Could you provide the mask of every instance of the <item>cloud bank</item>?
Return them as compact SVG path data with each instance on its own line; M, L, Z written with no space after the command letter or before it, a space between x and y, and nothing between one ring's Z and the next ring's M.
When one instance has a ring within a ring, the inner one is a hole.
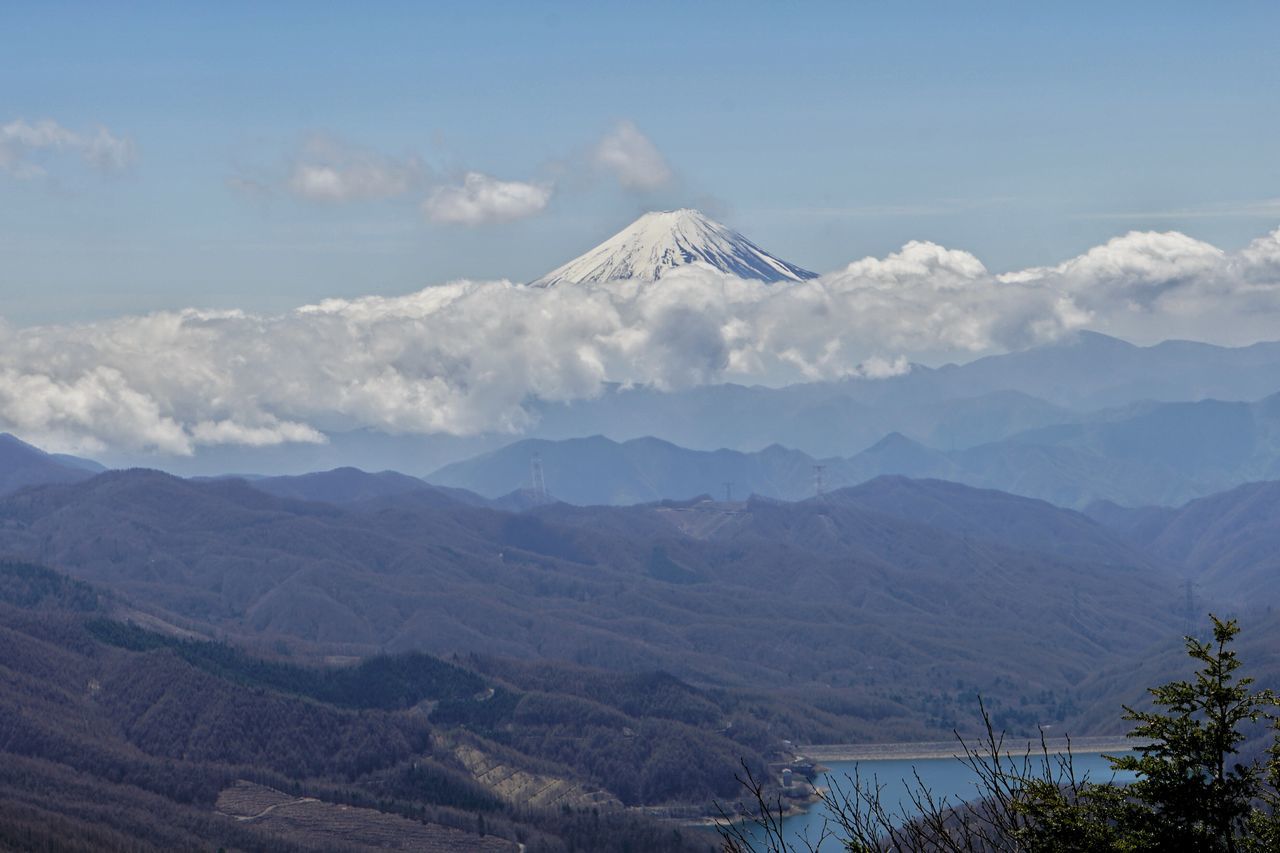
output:
M0 427L61 449L151 451L186 455L205 445L324 441L322 430L363 426L399 433L518 431L530 425L530 400L563 401L593 397L610 381L676 389L725 380L768 383L895 375L916 358L960 358L1049 342L1084 326L1150 342L1196 328L1198 338L1233 344L1274 336L1280 316L1280 236L1280 229L1231 254L1178 233L1129 233L1058 265L995 275L970 253L916 241L883 258L865 258L810 281L773 285L741 280L698 265L681 268L656 283L628 282L536 289L501 281L456 281L404 296L325 301L277 315L191 310L125 317L91 324L0 329Z
M126 170L135 160L135 148L131 140L114 134L104 127L99 127L89 134L73 131L50 119L44 119L31 123L23 119L17 119L0 126L0 171L21 179L35 179L45 176L47 171L43 161L49 156L61 152L76 153L87 166L104 174L117 173Z

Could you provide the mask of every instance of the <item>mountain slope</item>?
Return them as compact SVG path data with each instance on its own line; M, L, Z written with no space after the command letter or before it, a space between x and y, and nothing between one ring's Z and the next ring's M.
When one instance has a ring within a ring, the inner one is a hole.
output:
M241 482L191 482L141 470L103 475L80 485L41 487L0 501L0 552L49 561L80 577L108 585L174 620L212 624L227 636L289 640L328 654L360 654L382 649L542 658L625 671L661 669L699 683L821 691L825 709L849 715L847 736L870 740L919 739L945 734L958 718L935 713L939 702L970 719L963 691L978 688L1021 726L1048 717L1069 686L1096 662L1128 654L1162 634L1180 598L1177 582L1136 555L1095 535L1090 550L1062 556L1017 544L1010 534L941 526L835 501L668 504L620 508L549 505L517 515L461 505L422 505L413 493L345 507L274 499ZM1054 530L1079 518L1035 501L1018 503L1026 531ZM990 517L992 496L957 490L929 500L975 504L961 516Z
M148 631L116 619L127 606L117 597L39 566L0 562L0 717L0 849L137 851L194 849L360 851L395 849L496 852L579 850L696 852L707 848L620 806L615 790L632 802L681 802L693 808L707 798L733 796L739 755L759 768L763 762L744 733L759 730L734 697L708 695L669 676L650 673L629 677L551 667L529 690L511 683L531 680L512 666L504 681L424 655L374 656L354 665L327 667L258 657L226 644ZM672 748L701 756L669 773ZM719 733L726 715L743 721L743 732ZM558 688L564 682L584 686L594 702ZM647 707L641 697L657 692L666 702ZM624 725L638 733L633 738L609 737ZM572 812L598 807L590 824ZM558 749L570 732L573 754Z
M533 457L540 457L549 494L554 498L578 505L627 505L670 499L685 499L705 494L723 496L726 489L741 498L754 493L791 500L812 495L814 460L805 454L775 446L750 454L727 450L693 451L653 438L640 438L620 443L599 436L561 441L526 440L464 462L449 465L428 476L429 481L440 486L467 489L494 499L530 485Z
M796 281L813 278L816 274L776 258L738 233L692 209L647 213L603 243L531 283L535 287L628 280L655 281L679 266L702 262L730 275L769 282Z
M1183 567L1198 586L1197 596L1203 599L1229 601L1241 606L1274 605L1280 600L1280 481L1249 483L1230 490L1188 502L1179 508L1146 508L1126 512L1103 506L1091 508L1090 514L1115 527L1118 533L1156 558Z
M1040 499L1065 507L1080 508L1102 498L1130 505L1187 500L1200 488L1192 475L1155 462L1106 454L1092 448L1009 440L956 451L939 451L894 432L870 448L848 459L818 458L776 445L754 452L689 450L651 437L619 443L600 436L560 441L523 440L497 451L447 466L427 476L432 483L471 491L494 498L529 486L532 457L541 456L551 497L578 505L620 505L686 499L700 495L725 496L726 487L739 498L752 494L784 500L800 500L815 494L817 466L827 489L847 487L887 475L944 480Z
M1145 556L1121 535L1085 515L1040 501L989 489L979 489L946 481L913 479L899 476L883 476L861 485L828 493L823 501L887 514L947 531L964 537L997 542L1008 546L1065 558L1141 565L1159 563Z
M1188 341L1167 341L1151 346L1138 346L1097 332L1081 331L1059 342L1012 353L990 356L961 365L949 365L916 377L922 384L948 388L952 396L969 396L999 390L1021 390L1059 405L1079 409L1119 406L1142 400L1174 402L1215 398L1225 400L1251 400L1280 391L1280 342L1266 342L1235 348Z
M94 476L96 463L69 456L49 454L8 434L0 434L0 495L31 485L74 482Z
M369 473L350 466L331 470L300 475L262 478L249 481L253 488L278 497L338 504L347 504L422 492L444 503L454 502L476 506L485 505L486 501L478 495L459 489L450 489L434 486L418 478L392 471Z

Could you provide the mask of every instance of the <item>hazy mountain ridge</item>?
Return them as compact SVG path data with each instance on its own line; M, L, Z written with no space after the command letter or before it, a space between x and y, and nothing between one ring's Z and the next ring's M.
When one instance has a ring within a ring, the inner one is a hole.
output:
M86 479L103 469L92 461L61 454L51 454L18 439L12 435L0 433L0 494L12 492L29 485L73 482Z
M1102 505L1089 508L1089 515L1114 528L1118 534L1153 556L1183 568L1187 577L1196 583L1195 595L1201 599L1224 601L1241 607L1280 604L1280 496L1280 481L1247 483L1225 492L1194 500L1176 508L1151 507L1127 511Z
M600 433L618 441L651 435L691 449L755 449L775 442L817 456L848 456L865 449L895 430L930 446L952 450L994 442L1037 427L1076 422L1098 411L1143 403L1258 400L1280 392L1280 343L1262 343L1236 349L1174 340L1146 348L1098 333L1080 332L1060 342L935 368L914 364L906 374L883 378L807 383L775 388L726 384L665 393L643 388L619 389L592 400L536 407L541 420L531 437L557 439Z
M348 504L418 493L435 496L443 502L455 502L482 507L491 503L480 496L466 490L444 488L395 471L365 472L353 467L344 467L332 470L301 475L258 478L251 481L253 488L278 497L337 504Z
M604 739L626 720L676 707L698 722L626 724L646 738L689 738L686 748L712 751L726 767L733 752L764 749L770 738L853 740L937 739L974 721L973 695L980 691L1001 727L1028 733L1043 723L1079 734L1121 731L1116 707L1144 700L1139 687L1180 675L1184 570L1197 577L1197 607L1217 607L1234 593L1258 606L1273 585L1280 496L1275 483L1252 484L1172 510L1094 506L1088 516L1038 500L942 481L886 476L794 503L766 499L669 501L633 506L582 507L553 502L516 513L494 510L470 493L427 487L404 475L338 470L302 478L184 481L152 470L109 472L83 482L30 487L0 500L0 553L44 560L116 591L153 614L259 646L286 645L314 656L420 650L460 655L525 698L502 712L515 726L504 745L528 756L530 773L572 764L585 781L633 778L638 787L613 782L622 799L644 800L664 778L688 779L667 752L632 753L629 738L599 763L573 764L580 752L563 751L564 732L599 725ZM113 674L114 713L147 716L127 734L154 753L179 687L232 700L227 687L169 661ZM637 442L632 470L708 476L721 470L690 468L687 451L660 441ZM1251 667L1270 685L1276 670L1264 653L1279 624L1250 611L1245 620ZM898 465L949 457L892 435L877 450ZM776 469L811 475L801 454L773 447ZM219 699L204 719L224 725L241 711ZM717 735L727 712L741 725L737 747ZM717 689L705 692L674 679L641 675L660 669ZM621 698L608 708L592 702L602 688ZM642 463L650 451L670 455L665 467ZM1107 415L1098 424L1126 429L1129 418ZM669 698L653 708L639 698L656 691ZM61 664L84 679L85 667L66 656ZM601 439L587 442L597 453L617 446ZM748 706L771 721L737 716Z
M846 457L859 453L895 430L923 444L950 451L996 442L1031 429L1076 422L1101 409L1129 406L1142 401L1257 400L1280 391L1280 342L1230 348L1175 341L1143 348L1104 335L1082 332L1057 343L935 368L915 364L906 374L880 379L854 379L773 387L719 384L666 393L650 388L606 387L598 397L567 403L529 402L536 424L522 437L558 440L600 434L617 441L653 436L689 449L752 451L776 443L819 457ZM267 474L299 474L349 465L372 471L390 469L420 475L504 446L521 436L390 435L372 430L327 433L327 444L289 444L266 448L204 447L192 458L109 455L102 460L117 468L144 464L186 475L240 471Z
M83 484L30 489L0 502L0 551L51 563L187 620L206 622L233 636L290 638L341 653L419 649L441 654L480 653L566 660L623 671L660 668L696 680L742 685L819 683L839 687L850 701L887 702L878 722L862 721L885 737L922 736L930 730L908 706L908 696L934 693L937 672L950 671L947 682L991 683L996 674L1059 697L1093 660L1124 654L1158 636L1178 596L1177 581L1097 526L1048 504L1023 501L1024 512L1060 518L1045 525L1087 528L1092 544L1068 558L1017 545L1017 538L955 523L955 533L909 518L837 502L717 504L582 508L557 503L518 515L462 505L432 506L392 497L349 508L277 499L240 482L193 483L149 471L105 474ZM992 496L946 484L921 484L939 500L991 502ZM983 648L1006 647L1034 635L1018 659L986 660Z
M723 495L728 482L740 498L752 493L785 498L806 494L800 483L812 483L814 460L805 454L776 446L751 454L728 450L694 451L654 438L640 438L621 443L599 436L555 442L535 439L518 442L468 462L450 465L430 475L429 481L442 486L467 489L495 498L529 485L534 456L539 458L552 496L579 505L605 504L619 505L688 498L702 494Z
M818 458L776 445L753 453L690 450L651 437L618 443L600 436L556 442L529 439L432 473L428 480L494 497L528 486L533 455L541 457L549 490L560 499L577 504L608 504L689 498L699 494L723 495L726 482L741 496L752 493L791 501L810 496L816 491L815 468L821 466L824 485L833 488L856 484L887 474L945 480L1047 500L1061 506L1081 508L1101 499L1132 507L1151 504L1174 505L1249 481L1280 477L1280 394L1250 404L1207 400L1191 403L1146 403L1079 416L1076 421L1024 431L1003 440L952 451L934 449L899 433L891 433L869 448L849 458Z

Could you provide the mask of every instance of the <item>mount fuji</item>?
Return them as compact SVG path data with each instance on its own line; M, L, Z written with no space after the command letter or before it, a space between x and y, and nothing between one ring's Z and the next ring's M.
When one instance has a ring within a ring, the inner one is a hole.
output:
M699 262L739 277L769 282L796 281L815 278L817 274L786 262L766 252L737 232L692 209L646 213L626 228L584 254L530 283L533 287L549 287L564 283L573 284L629 280L655 281L679 266Z

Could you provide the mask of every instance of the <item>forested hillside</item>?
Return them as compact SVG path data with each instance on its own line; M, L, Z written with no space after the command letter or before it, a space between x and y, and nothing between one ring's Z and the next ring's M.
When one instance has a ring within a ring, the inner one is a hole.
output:
M1273 605L1280 602L1280 588L1275 579L1280 566L1280 481L1250 483L1190 502L1176 508L1152 507L1129 509L1100 503L1090 508L1089 514L1110 527L1134 546L1179 568L1201 598L1237 606Z
M840 716L843 739L884 740L947 736L980 690L1019 727L1064 717L1082 673L1175 632L1181 588L1171 575L1092 521L1046 504L939 483L918 485L920 504L949 505L951 515L934 519L907 504L870 509L853 493L805 503L666 504L625 508L578 508L560 504L515 514L408 495L339 506L276 499L237 481L187 482L151 471L104 474L84 484L31 489L0 502L0 549L113 587L139 606L190 626L210 625L229 636L317 653L348 654L416 650L564 661L623 672L663 670L700 683L779 692ZM1046 546L1048 531L1079 540L1063 555Z
M580 670L543 670L538 677L495 665L490 675L419 654L370 658L356 665L322 668L254 657L223 644L156 633L112 618L122 605L118 598L38 566L0 563L0 654L0 842L26 849L167 849L209 845L240 849L317 849L304 827L322 825L326 836L319 849L367 849L364 833L375 831L416 849L535 850L707 850L706 837L674 831L621 806L675 804L686 810L709 807L709 799L733 796L740 758L759 768L772 736L735 699L703 693L668 676L649 674L626 680ZM257 818L258 810L241 810L254 802L286 804L307 813L301 824ZM601 686L614 688L585 699L555 684ZM520 788L494 782L498 779L525 780Z

